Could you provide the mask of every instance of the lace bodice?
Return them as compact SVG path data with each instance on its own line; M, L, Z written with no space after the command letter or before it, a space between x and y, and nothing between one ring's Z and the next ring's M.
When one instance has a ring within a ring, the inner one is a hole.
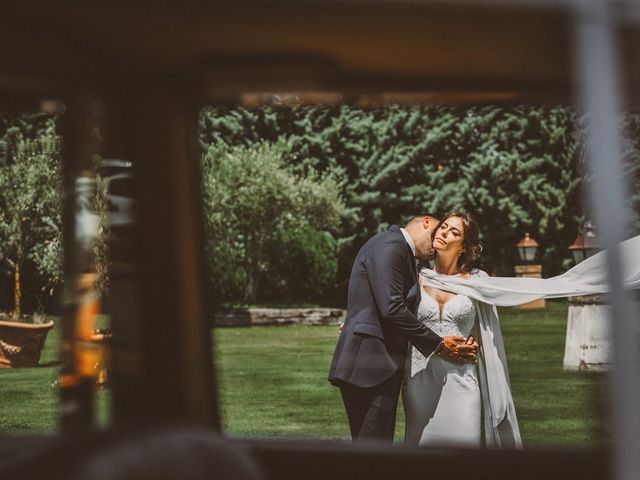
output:
M467 337L471 334L475 322L476 310L474 301L468 297L460 294L450 298L444 305L441 313L439 303L421 288L421 301L417 313L418 319L438 335L443 336L457 335ZM427 364L427 360L415 347L411 346L411 353L406 374L410 377L425 368ZM469 377L470 381L475 382L475 371L472 364L457 365L449 363L448 368L458 369L463 376Z
M438 302L421 289L422 293L421 300L417 314L419 319L434 332L441 336L459 335L466 337L471 333L475 320L476 311L474 302L469 297L458 294L448 300L444 305L441 314Z

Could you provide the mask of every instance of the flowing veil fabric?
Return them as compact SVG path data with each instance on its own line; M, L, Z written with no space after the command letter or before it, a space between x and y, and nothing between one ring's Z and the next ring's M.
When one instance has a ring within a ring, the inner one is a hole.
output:
M478 339L480 347L479 364L479 377L483 406L486 446L497 448L522 448L522 443L510 386L506 356L496 306L515 306L541 298L553 298L604 293L608 292L605 250L587 259L561 275L547 279L500 277L489 277L484 271L465 279L441 274L425 268L421 272L423 285L468 296L476 301ZM624 286L628 289L640 289L640 235L620 243L621 254L625 261L623 275Z
M481 302L499 306L513 306L523 304L541 298L555 298L604 293L608 292L606 260L606 251L602 251L580 263L563 274L546 279L502 277L483 277L473 276L467 279L446 275L442 275L427 269L422 269L423 281L425 285L459 294L463 294ZM621 254L624 261L623 282L627 289L640 289L640 235L625 241L620 244Z
M480 350L478 358L478 376L482 400L485 438L485 445L489 448L522 448L521 438L511 391L505 349L496 308L497 307L476 301L476 310L477 314L476 325Z

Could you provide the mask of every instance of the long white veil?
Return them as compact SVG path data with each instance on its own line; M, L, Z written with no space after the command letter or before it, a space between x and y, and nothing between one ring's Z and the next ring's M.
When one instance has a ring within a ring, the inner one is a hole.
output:
M453 276L439 274L426 268L421 271L423 284L432 287L465 295L484 303L500 306L513 306L523 304L541 298L555 298L604 293L608 292L606 264L606 251L602 251L580 263L561 275L545 279L504 277L484 277L473 276L466 279ZM621 254L624 261L623 281L627 289L640 289L640 235L620 243Z

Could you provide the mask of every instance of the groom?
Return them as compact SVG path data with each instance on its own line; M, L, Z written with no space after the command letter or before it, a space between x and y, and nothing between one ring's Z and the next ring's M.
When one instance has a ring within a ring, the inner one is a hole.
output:
M355 260L349 283L347 316L335 350L329 374L329 381L340 388L353 440L393 440L397 407L403 370L409 341L425 356L437 354L457 362L474 361L478 344L468 344L464 337L454 336L441 338L417 319L416 312L421 297L416 260L429 260L433 255L431 235L438 221L433 215L425 214L414 218L403 228L393 226L369 239L360 250Z

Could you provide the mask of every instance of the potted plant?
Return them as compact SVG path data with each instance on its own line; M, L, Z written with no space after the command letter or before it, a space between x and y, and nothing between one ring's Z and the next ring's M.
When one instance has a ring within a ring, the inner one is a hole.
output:
M0 368L25 367L33 367L37 365L48 333L54 325L54 321L42 322L38 316L33 317L34 323L28 323L24 321L15 321L16 319L0 316Z

